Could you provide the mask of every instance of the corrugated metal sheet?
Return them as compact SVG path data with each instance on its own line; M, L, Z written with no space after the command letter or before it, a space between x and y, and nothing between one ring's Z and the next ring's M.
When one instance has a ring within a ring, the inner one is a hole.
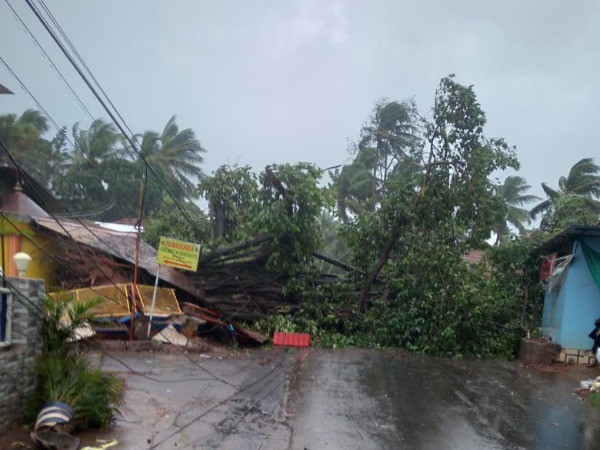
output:
M57 220L49 218L32 217L32 223L44 230L58 234L88 246L125 261L131 264L135 264L136 243L136 234L120 232L101 227L91 222L82 223L75 221L61 218ZM168 283L187 292L195 297L199 297L198 291L192 282L186 276L171 268L162 266L160 270L159 278ZM151 275L156 276L158 270L157 253L154 248L142 240L140 244L139 267Z
M279 346L300 347L309 347L311 344L311 338L309 334L305 333L295 333L275 332L273 338L273 345Z

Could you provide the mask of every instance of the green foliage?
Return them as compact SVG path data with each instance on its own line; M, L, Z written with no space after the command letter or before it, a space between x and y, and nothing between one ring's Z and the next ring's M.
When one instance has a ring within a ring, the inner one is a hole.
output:
M51 401L58 401L68 404L76 412L75 423L76 429L103 428L113 424L119 412L117 408L122 405L123 382L118 377L95 368L92 368L84 355L78 355L67 358L58 358L52 355L44 355L39 359L37 371L39 382L37 397L39 399L36 410L40 408L44 403Z
M571 226L580 225L596 225L600 219L600 202L596 202L592 199L584 196L563 194L556 199L554 205L554 211L552 216L546 218L545 225L549 227L552 232L560 232Z
M213 226L213 239L228 242L233 242L252 237L251 224L255 215L260 211L260 190L257 178L249 166L231 168L227 166L221 166L209 177L205 177L198 186L200 194L209 202L210 216Z
M594 393L590 393L589 400L590 404L597 409L599 409L600 411L600 392L592 392Z
M466 265L457 248L438 242L415 238L403 246L403 256L398 255L382 275L387 284L385 288L386 295L372 302L366 314L360 312L357 303L357 287L351 283L338 283L305 290L301 310L292 316L274 316L258 325L271 336L274 330L311 333L314 345L332 348L350 346L377 348L403 348L414 352L446 357L515 358L519 342L525 331L535 329L540 324L543 299L543 290L539 282L539 260L530 252L546 239L542 232L488 248L483 264ZM396 274L392 279L387 272Z
M45 312L45 316L44 325L42 331L42 350L43 354L52 355L59 357L67 357L71 355L74 347L70 345L68 341L72 334L73 330L89 322L93 316L91 312L93 308L105 301L100 298L85 301L76 301L69 295L59 295L54 299L47 297L43 299L43 308Z
M321 232L319 224L319 219L322 209L332 202L327 191L317 185L321 176L321 171L313 165L306 163L299 163L294 165L287 164L271 166L271 171L286 191L282 193L275 185L271 175L267 170L260 174L262 206L254 221L254 227L257 233L273 236L272 246L273 253L269 261L269 266L278 273L294 276L303 271L309 270L313 263L313 252L317 251L321 244Z
M331 214L327 212L322 212L319 220L319 224L322 238L322 242L319 251L321 253L332 258L345 263L349 262L351 258L351 252L346 240L339 234L342 229L342 224ZM343 270L319 259L317 268L319 272L324 273L343 275L346 273Z
M335 345L343 342L364 345L376 347L400 347L423 353L456 357L512 357L522 332L520 319L526 293L534 288L514 275L514 269L499 265L495 273L486 265L467 266L461 256L471 248L484 248L486 240L498 225L498 211L504 211L504 200L490 179L494 171L518 166L514 151L501 139L491 139L484 136L485 115L477 101L473 88L461 85L450 76L442 80L437 91L432 120L409 129L411 139L396 147L394 168L382 177L383 186L376 188L379 195L375 209L365 209L348 222L344 233L354 257L353 265L380 281L372 285L368 278L363 289L371 300L366 313L359 316L353 308L342 326L326 310L319 314L309 314L320 334L325 329ZM536 302L529 301L524 322L532 325L539 318ZM324 317L330 317L335 326L327 323ZM377 110L385 110L380 104Z
M123 383L118 377L95 368L91 367L85 355L79 351L75 344L68 342L74 329L86 323L91 317L91 309L100 303L100 299L83 302L75 301L72 297L64 295L54 299L45 298L44 302L45 318L42 339L42 353L38 361L36 390L28 402L27 413L28 418L33 421L39 410L45 403L52 401L64 402L76 411L75 427L79 429L106 427L114 423L119 407L122 403Z
M390 272L394 274L387 289L393 293L393 299L375 302L369 310L365 319L369 325L373 339L380 346L402 347L416 352L449 357L510 357L515 347L503 328L505 324L500 318L504 307L496 303L495 285L486 273L485 266L473 266L469 268L461 258L461 253L456 247L448 246L446 242L427 239L422 235L414 235L414 239L403 243L403 254L398 256L382 275L387 281Z
M67 138L66 128L61 129L53 139L47 140L43 136L48 130L47 120L38 111L28 110L18 117L12 114L0 116L0 137L16 160L36 179L44 184L70 212L82 217L92 217L98 220L109 221L138 216L140 186L147 175L145 189L144 214L152 214L156 212L167 188L180 202L197 198L196 182L203 176L199 166L203 161L202 155L205 151L191 129L180 130L172 116L161 133L149 131L141 135L138 145L141 156L137 156L128 143L112 124L101 119L94 120L86 130L76 124L72 127L71 140ZM152 166L153 171L147 171L145 160ZM6 160L5 155L0 155L0 160Z
M529 211L521 207L534 201L540 200L538 196L525 194L530 188L523 177L515 176L508 176L502 185L497 186L497 195L502 200L503 206L497 210L498 215L497 224L495 231L496 235L496 244L509 238L511 234L510 226L516 228L519 233L525 233L525 225L531 223Z
M269 267L276 273L288 276L292 276L311 269L313 262L312 254L320 248L321 240L320 218L322 210L332 203L331 192L318 186L322 171L307 162L293 165L288 164L268 166L258 177L246 167L232 169L225 166L221 167L210 177L205 178L200 184L199 189L202 194L209 202L214 228L214 236L227 242L266 234L272 238L272 255L269 261Z
M584 158L572 166L567 177L563 176L558 181L559 189L553 189L547 183L542 183L542 188L548 197L537 205L529 212L534 219L541 215L540 229L546 231L557 232L571 225L596 223L600 216L600 166L596 165L592 158Z
M491 275L495 288L495 296L499 304L507 304L507 310L503 322L514 328L518 328L532 332L540 325L544 295L544 289L539 281L540 263L539 255L534 254L534 250L547 240L549 236L541 231L535 231L492 248L488 250L487 256L491 269Z
M290 315L273 315L264 320L255 322L254 328L270 336L276 331L306 333L311 334L313 345L328 347L339 347L357 345L369 346L364 337L361 333L362 316L357 309L354 287L351 283L339 283L304 289L301 293L304 297L300 311Z
M301 332L293 317L280 314L269 315L266 319L256 320L252 325L253 328L268 336L272 336L275 331L286 332Z
M372 136L363 140L363 154L337 174L336 187L344 191L342 204L338 193L338 205L353 213L351 218L340 214L346 226L342 233L352 250L353 265L364 272L374 274L373 285L366 283L370 300L366 312L360 314L356 303L356 288L342 290L340 286L320 288L320 295L306 300L299 314L292 319L296 329L312 332L316 343L323 345L357 345L373 347L400 347L416 352L448 357L513 357L523 333L539 325L543 295L537 279L538 263L530 254L544 237L536 235L505 243L489 250L486 262L468 266L462 257L469 249L490 247L484 242L501 223L527 219L507 208L533 199L523 195L526 185L517 178L507 183L513 192L499 188L489 179L496 170L519 167L513 150L502 139L488 138L484 135L485 118L472 87L460 85L451 76L442 80L437 91L432 121L423 121L422 127L408 127L394 148L395 159L392 165L383 156L386 152L372 151L373 158L367 158L371 148L391 149L376 138L384 127L369 127ZM359 190L370 185L376 187L377 201L369 203L367 190ZM366 206L361 209L348 206L359 200ZM378 105L375 111L386 111L386 105ZM389 107L389 111L399 109L397 104ZM405 127L411 123L406 115ZM378 169L367 175L378 164Z
M337 194L338 215L345 224L349 223L351 218L369 212L373 212L387 193L389 177L399 177L410 176L419 169L419 161L414 158L414 154L422 144L420 133L420 126L414 102L389 102L382 100L376 104L369 122L362 128L360 141L355 147L356 154L352 163L343 166L330 174Z
M420 184L423 197L417 204L422 227L437 228L439 223L445 224L452 223L457 233L461 233L471 245L478 245L489 237L496 224L497 219L496 212L502 203L497 197L492 183L489 178L494 171L509 167L518 168L518 163L513 150L502 139L488 138L483 134L483 128L486 122L485 115L478 102L472 86L462 86L451 77L445 77L441 82L437 92L432 121L426 125L427 161L424 177Z
M158 211L154 214L148 217L144 225L143 239L155 248L158 248L160 237L163 236L188 242L207 244L210 240L210 224L204 213L198 206L191 202L184 202L179 204L186 213L183 214L170 197L165 196Z
M203 175L200 165L203 161L202 154L206 152L196 137L194 131L188 128L181 131L175 121L176 117L172 116L167 123L161 133L147 131L141 135L141 140L138 145L140 155L137 163L143 166L144 160L148 162L166 185L170 193L179 201L196 199L198 195L195 184Z
M346 239L351 250L352 260L352 264L358 269L365 273L374 265L381 249L384 245L389 233L389 221L383 214L369 213L356 218L352 225L344 228L340 230L341 236Z

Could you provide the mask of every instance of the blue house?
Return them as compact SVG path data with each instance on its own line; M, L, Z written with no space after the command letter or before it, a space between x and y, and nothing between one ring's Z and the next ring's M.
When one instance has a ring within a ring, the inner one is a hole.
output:
M542 334L561 346L560 360L565 362L586 363L594 362L591 348L594 342L587 336L594 327L594 320L600 316L600 226L573 226L556 235L536 250L543 255L555 254L556 262L551 275L546 281L547 287L545 296L542 323Z

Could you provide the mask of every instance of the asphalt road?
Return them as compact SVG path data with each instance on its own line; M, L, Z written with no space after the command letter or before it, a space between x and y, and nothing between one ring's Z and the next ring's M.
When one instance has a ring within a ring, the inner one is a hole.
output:
M340 351L312 351L293 387L294 396L289 407L295 412L289 423L293 430L291 449L464 449L600 449L600 413L573 393L579 383L559 373L550 373L522 367L516 362L488 361L454 361L386 351L344 350Z
M144 353L117 353L117 359L93 357L96 362L126 379L126 395L121 417L113 429L79 435L84 445L100 447L103 440L117 439L118 445L112 449L237 449L241 450L402 449L600 449L600 413L573 392L579 380L555 373L522 367L516 362L486 361L457 361L411 355L403 352L363 350L288 350L277 348L223 355ZM0 449L9 448L7 440L0 438ZM599 374L591 370L590 377Z

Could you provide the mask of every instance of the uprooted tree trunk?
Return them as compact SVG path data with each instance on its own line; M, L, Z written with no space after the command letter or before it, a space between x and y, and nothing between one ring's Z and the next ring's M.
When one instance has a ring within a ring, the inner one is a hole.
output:
M398 241L400 226L397 222L394 224L382 251L372 271L368 275L364 283L359 302L359 307L361 312L366 312L367 308L367 299L368 299L370 290L375 280L388 259L391 251Z

